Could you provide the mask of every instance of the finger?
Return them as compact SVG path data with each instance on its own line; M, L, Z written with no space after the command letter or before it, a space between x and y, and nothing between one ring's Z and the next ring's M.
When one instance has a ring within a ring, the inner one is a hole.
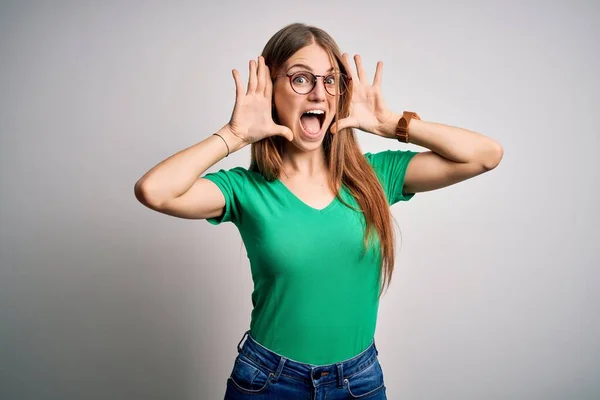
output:
M334 123L330 128L331 133L336 134L341 131L341 130L349 127L353 127L354 123L355 122L353 118L348 117L339 120Z
M265 66L264 57L260 56L258 58L257 85L256 89L257 93L262 94L264 93L265 87Z
M346 70L347 74L350 74L351 78L358 83L358 78L354 70L351 68L349 60L349 55L345 52L342 56L342 61Z
M333 123L330 127L330 132L333 134L337 134L342 128L343 130L343 123L342 125L343 120L342 118L342 120L338 120Z
M383 67L383 63L380 61L378 61L376 70L373 82L373 86L379 86L381 85L382 71Z
M366 82L366 75L365 73L360 55L356 54L354 57L354 59L356 66L358 74L358 78L360 82Z
M236 102L241 99L244 95L244 91L242 81L240 77L239 73L236 69L232 69L232 74L235 82L236 92Z
M248 94L253 93L256 89L257 82L256 73L256 63L254 60L250 60L249 65L249 75L247 91Z
M279 125L275 125L277 129L275 134L284 137L289 141L293 141L294 135L293 137L293 133L287 126Z

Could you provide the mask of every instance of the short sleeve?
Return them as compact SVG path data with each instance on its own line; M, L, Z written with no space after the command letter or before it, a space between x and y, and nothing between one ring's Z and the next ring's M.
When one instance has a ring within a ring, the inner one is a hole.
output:
M202 177L216 184L222 192L225 199L224 213L220 216L206 219L210 224L217 225L223 222L232 222L235 224L240 221L242 214L242 209L244 188L247 178L247 170L241 167L237 167L229 170L222 169L217 172L207 174Z
M389 204L392 205L400 201L409 201L414 195L414 193L404 193L403 190L406 171L410 161L418 152L406 150L389 150L373 154L371 153L364 153L365 158L369 161L379 178L383 188L387 196Z

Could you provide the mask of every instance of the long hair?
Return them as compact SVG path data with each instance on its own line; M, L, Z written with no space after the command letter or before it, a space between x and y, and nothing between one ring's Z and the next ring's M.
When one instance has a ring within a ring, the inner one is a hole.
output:
M353 129L346 128L333 135L328 129L323 140L323 145L330 178L329 184L340 201L350 207L341 197L340 189L343 184L356 200L364 216L365 230L363 241L366 251L370 243L376 245L373 235L375 232L379 239L381 264L380 268L381 296L383 289L389 286L394 268L395 254L395 240L391 222L392 218L385 194L373 169L360 150ZM350 75L341 61L341 53L334 39L322 29L299 23L294 23L283 28L273 35L264 47L262 54L273 78L284 64L295 52L304 47L315 43L326 50L334 67L338 67L343 74ZM280 136L271 136L252 144L250 169L262 175L269 181L279 178L282 167L282 155L284 151L286 139ZM332 125L338 120L349 115L352 90L352 84L337 102L335 118ZM273 107L273 120L279 124L275 107Z

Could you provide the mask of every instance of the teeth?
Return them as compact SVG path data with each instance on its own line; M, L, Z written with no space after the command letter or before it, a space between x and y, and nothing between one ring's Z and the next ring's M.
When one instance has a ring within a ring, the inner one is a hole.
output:
M322 110L308 110L310 111L306 111L305 113L314 114L324 114L324 111Z

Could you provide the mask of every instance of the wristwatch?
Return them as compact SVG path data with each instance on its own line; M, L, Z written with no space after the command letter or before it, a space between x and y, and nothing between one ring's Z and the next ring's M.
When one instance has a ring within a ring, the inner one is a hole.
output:
M399 120L395 132L397 139L401 142L408 143L409 141L408 129L411 119L415 119L420 120L420 117L414 112L404 111L402 116Z

